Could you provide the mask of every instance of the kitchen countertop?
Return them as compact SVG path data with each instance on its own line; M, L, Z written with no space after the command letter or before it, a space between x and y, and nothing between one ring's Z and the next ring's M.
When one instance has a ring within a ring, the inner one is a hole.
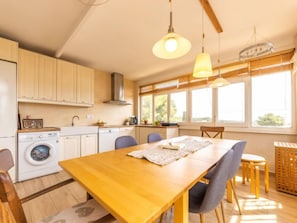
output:
M19 129L18 128L17 133L24 133L35 132L39 132L54 131L60 131L60 128L54 127L46 127L42 128L35 128Z
M178 128L179 126L178 125L166 126L155 125L145 124L147 125L143 124L138 124L140 125L136 125L136 127L142 127L157 128Z

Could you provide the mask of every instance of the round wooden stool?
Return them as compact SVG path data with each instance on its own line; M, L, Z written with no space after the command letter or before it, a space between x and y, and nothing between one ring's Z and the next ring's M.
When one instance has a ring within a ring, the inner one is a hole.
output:
M259 198L260 190L260 179L259 168L260 166L264 166L265 176L265 192L268 192L269 188L269 179L268 164L265 158L261 156L250 154L243 154L241 159L242 169L242 183L245 184L245 180L249 181L250 178L250 193L255 194L256 198Z

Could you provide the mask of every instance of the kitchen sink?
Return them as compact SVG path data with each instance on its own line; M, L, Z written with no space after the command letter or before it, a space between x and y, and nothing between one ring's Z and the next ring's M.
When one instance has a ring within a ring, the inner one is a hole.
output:
M98 127L96 126L69 126L65 127L60 127L60 134L61 136L74 135L90 134L94 134L98 133Z

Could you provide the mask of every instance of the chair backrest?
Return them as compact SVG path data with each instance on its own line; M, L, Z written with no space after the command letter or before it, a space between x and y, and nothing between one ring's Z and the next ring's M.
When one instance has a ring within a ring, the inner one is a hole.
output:
M228 180L232 179L236 174L238 170L241 160L241 158L245 148L247 142L245 141L241 141L237 143L232 147L232 149L234 152L233 159L229 169Z
M117 149L133 146L137 145L137 142L133 136L126 135L128 136L121 136L116 139L115 144L115 149Z
M234 152L231 148L219 161L217 164L212 177L209 184L198 183L194 187L190 189L190 196L189 200L190 204L190 210L191 212L204 213L208 212L216 208L219 204L223 198L224 194L229 171L228 170L233 158ZM196 196L203 200L199 206L195 205L190 203L197 202L196 199L192 199L195 195L195 193L200 194ZM204 196L201 197L201 190L205 190ZM197 209L195 210L191 209L193 207L197 207Z
M158 133L150 133L149 135L148 133L147 140L148 143L155 142L163 140L162 139L161 135Z
M220 126L215 127L209 126L201 126L200 128L201 132L201 136L204 137L205 135L210 138L216 138L218 136L222 139L223 137L224 127L218 127Z
M21 202L15 189L14 185L8 172L9 169L14 166L13 160L11 152L7 149L3 149L1 150L0 151L0 200L3 202L7 202L10 210L13 215L16 222L21 223L25 223L27 222L23 208Z

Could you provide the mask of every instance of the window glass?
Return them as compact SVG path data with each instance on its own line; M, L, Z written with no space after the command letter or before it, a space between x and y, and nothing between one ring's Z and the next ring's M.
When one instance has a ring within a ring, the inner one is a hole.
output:
M150 123L152 122L152 95L145 95L141 96L141 119L142 121L147 120L149 124Z
M252 126L257 127L292 127L291 110L292 106L291 93L291 71L284 71L286 72L274 73L276 74L258 76L252 77Z
M186 96L186 92L179 92L175 93L171 93L170 96L170 116L169 121L172 122L182 122L186 121L186 100L187 102Z
M168 120L168 110L167 112L168 104L168 95L166 94L161 94L163 95L158 95L154 96L155 117L154 121L157 122L161 121L162 122L167 122Z
M243 82L239 82L241 83L235 83L228 85L227 86L218 88L218 109L217 120L218 122L229 123L244 123L245 121L245 87Z
M198 89L192 90L192 122L211 122L212 120L212 89L210 88L200 88L202 89Z

